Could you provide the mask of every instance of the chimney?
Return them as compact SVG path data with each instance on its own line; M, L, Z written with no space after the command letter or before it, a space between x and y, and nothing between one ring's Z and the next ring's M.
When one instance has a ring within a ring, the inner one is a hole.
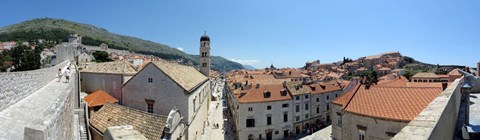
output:
M444 90L448 87L448 83L444 82L442 84L442 90Z
M287 84L285 80L282 84L285 89Z
M371 84L369 83L367 84L365 84L365 89L369 90L368 89L370 88Z
M257 90L260 86L260 84L256 84L256 88Z
M247 79L245 85L248 85L248 81Z

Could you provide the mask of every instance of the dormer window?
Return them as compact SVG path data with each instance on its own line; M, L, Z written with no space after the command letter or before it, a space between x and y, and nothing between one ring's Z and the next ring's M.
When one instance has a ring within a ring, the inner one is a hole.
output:
M270 91L264 91L264 98L270 98L271 94Z
M282 89L280 92L281 96L286 96L287 92L285 89Z

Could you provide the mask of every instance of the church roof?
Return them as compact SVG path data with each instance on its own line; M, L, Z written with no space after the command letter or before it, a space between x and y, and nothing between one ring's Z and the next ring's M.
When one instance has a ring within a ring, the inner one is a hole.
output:
M192 67L178 64L174 63L164 62L159 61L155 61L153 62L149 62L158 68L174 81L180 86L189 92L193 90L198 86L208 79L208 77L207 77L201 73L196 69Z
M89 64L86 69L85 69L80 72L99 73L118 74L133 75L136 73L136 70L131 66L129 62L123 61L115 61L113 62L109 62L97 63Z
M208 35L204 34L205 35L201 36L200 41L210 41L210 39Z

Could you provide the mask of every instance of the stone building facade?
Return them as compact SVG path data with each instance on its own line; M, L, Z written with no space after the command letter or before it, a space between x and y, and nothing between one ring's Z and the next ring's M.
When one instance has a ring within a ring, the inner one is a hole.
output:
M207 116L211 92L210 82L208 78L192 67L185 66L166 62L150 62L132 78L124 84L123 91L123 105L156 114L163 115L168 115L173 108L177 109L183 117L182 122L186 125L185 129L181 131L180 139L200 139L203 132L204 124L206 120Z
M332 121L332 138L337 140L344 139L391 139L404 127L412 120L436 97L441 93L445 85L441 83L427 83L409 82L404 76L387 81L380 81L379 84L373 85L362 83L357 83L353 89L332 101L332 111L331 115Z
M81 91L84 92L89 93L93 92L97 90L103 90L121 102L119 103L122 104L122 88L124 83L137 72L135 70L128 62L120 61L116 62L110 62L90 64L83 70L80 73L81 77L81 84L82 88Z

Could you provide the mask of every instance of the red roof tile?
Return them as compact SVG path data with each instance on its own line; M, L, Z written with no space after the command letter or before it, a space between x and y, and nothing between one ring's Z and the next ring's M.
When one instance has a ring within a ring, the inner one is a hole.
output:
M85 101L87 102L89 107L103 106L104 105L108 103L116 103L119 101L104 91L102 90L98 90L90 94L85 97Z
M237 96L239 102L244 103L264 102L278 101L283 100L288 100L292 99L291 95L287 93L285 96L281 96L280 92L283 90L287 91L283 86L282 84L273 84L269 85L260 85L257 89L255 84L249 89L245 91L241 91L240 95L239 93ZM265 99L264 94L265 90L270 92L270 97L266 98ZM244 94L243 97L241 93L244 93Z
M442 92L442 88L436 87L394 87L372 86L368 89L365 88L365 86L361 86L351 99L350 103L346 104L345 111L360 115L383 119L389 120L400 121L411 121L434 99Z

